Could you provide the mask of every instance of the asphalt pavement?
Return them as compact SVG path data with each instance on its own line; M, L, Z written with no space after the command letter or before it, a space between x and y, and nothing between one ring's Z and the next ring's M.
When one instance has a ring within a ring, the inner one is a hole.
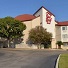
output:
M0 49L0 68L55 68L55 63L57 58L59 54L66 53L68 53L68 51L60 50L27 50L29 49L23 50L24 49L20 50L8 49Z

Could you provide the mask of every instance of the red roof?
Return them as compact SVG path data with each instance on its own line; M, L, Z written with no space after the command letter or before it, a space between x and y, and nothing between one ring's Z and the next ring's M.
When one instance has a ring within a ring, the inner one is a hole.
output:
M54 16L56 16L48 10L43 6L37 10L33 15L35 15L39 10L43 8L48 11L48 12Z
M37 17L29 14L24 14L22 15L16 16L15 19L21 21L29 21L36 18Z
M56 26L68 26L68 21L63 21L65 22L57 22Z

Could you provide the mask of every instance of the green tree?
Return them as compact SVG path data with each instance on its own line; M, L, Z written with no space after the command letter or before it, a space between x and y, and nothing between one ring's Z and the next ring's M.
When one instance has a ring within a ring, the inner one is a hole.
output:
M23 36L23 32L26 28L26 25L17 20L13 19L15 18L10 17L7 17L0 19L0 37L6 38L8 41L8 48L9 46L9 41L15 39L15 38L19 38L19 37Z
M41 48L41 44L43 44L49 42L52 38L52 34L46 31L47 30L42 27L42 26L38 26L30 30L29 35L29 36L28 40L35 44L37 44L39 48Z
M63 45L63 42L61 41L57 41L57 43L55 44L57 44L59 49L61 49L61 45Z

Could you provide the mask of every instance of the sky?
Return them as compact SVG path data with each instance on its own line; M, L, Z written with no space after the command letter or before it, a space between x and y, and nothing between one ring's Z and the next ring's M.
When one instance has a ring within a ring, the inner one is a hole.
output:
M15 17L22 14L33 14L42 6L43 6L55 15L56 22L57 21L68 21L68 0L0 0L0 18L3 18L7 16Z

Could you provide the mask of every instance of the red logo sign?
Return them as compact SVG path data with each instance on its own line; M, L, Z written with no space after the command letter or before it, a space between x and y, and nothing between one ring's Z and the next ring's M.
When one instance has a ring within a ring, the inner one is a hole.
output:
M52 14L48 12L46 12L46 20L47 24L50 24L52 20L51 15L52 17Z

